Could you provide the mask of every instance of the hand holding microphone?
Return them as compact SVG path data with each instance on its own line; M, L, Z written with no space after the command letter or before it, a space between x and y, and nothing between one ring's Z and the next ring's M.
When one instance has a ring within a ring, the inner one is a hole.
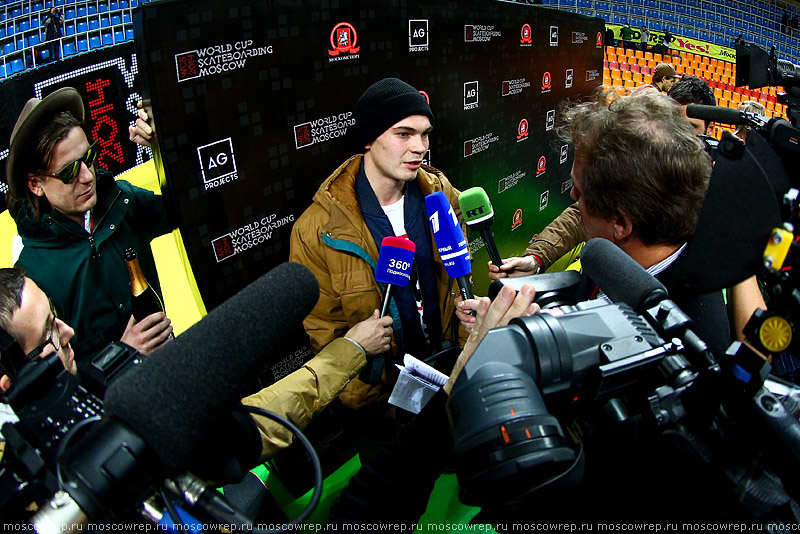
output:
M375 276L377 282L388 284L379 318L376 313L369 319L354 327L370 321L377 322L365 325L363 329L367 337L368 346L351 336L349 331L347 337L359 342L368 355L374 355L360 373L360 380L373 385L380 384L385 363L385 358L381 354L388 351L391 346L392 318L387 316L389 309L392 290L394 286L403 287L409 283L414 258L415 244L406 238L391 236L382 239ZM375 334L380 335L382 330L386 334L375 340ZM384 350L377 350L382 346Z

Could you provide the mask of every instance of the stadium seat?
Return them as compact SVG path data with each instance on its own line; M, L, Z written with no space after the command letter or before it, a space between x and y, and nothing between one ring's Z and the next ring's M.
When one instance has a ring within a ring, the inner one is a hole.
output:
M15 50L15 46L13 41L9 42L8 42L3 45L3 55L7 55L14 52Z
M0 79L4 78L5 76L5 67L1 62L0 64Z
M83 38L78 38L77 43L77 48L79 52L89 51L87 50L89 49L87 40L84 36Z
M100 1L102 2L99 2L97 7L99 13L104 13L109 11L109 6L107 2Z
M98 18L94 17L88 19L88 26L90 31L99 29L100 25Z
M123 42L127 39L125 37L125 33L122 29L118 29L113 31L113 42L114 44Z
M33 46L39 44L40 44L41 40L40 35L37 33L33 34L31 34L28 39L28 44L29 46Z
M71 22L64 24L64 35L68 36L73 35L74 35L75 31L75 24Z
M128 40L133 40L134 38L134 32L133 28L126 28L125 32L127 41Z
M117 26L122 24L122 19L121 14L117 13L111 15L111 20L110 22L111 26Z
M88 30L88 24L86 20L82 20L77 22L76 27L76 33L81 34L85 34Z
M26 19L22 20L17 23L17 32L22 32L26 31L30 29L30 20Z
M110 25L109 17L106 15L101 15L99 18L100 27L103 28L108 28Z
M23 62L21 58L19 58L11 61L11 74L13 74L17 73L25 69Z
M113 45L114 43L114 37L112 32L110 31L104 31L102 34L102 42L103 46Z
M69 20L74 19L76 15L76 11L75 7L67 7L64 12L64 16L65 20Z
M102 42L100 36L98 35L94 35L89 38L89 48L92 49L98 48L102 46Z
M79 6L77 6L76 11L76 16L79 17L83 17L87 16L87 6L83 5Z
M65 57L68 56L73 55L77 53L77 50L74 43L70 42L68 42L64 44L63 48L63 52Z

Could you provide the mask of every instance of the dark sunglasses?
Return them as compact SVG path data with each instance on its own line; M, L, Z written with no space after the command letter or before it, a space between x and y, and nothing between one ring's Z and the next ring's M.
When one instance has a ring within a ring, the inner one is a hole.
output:
M40 356L49 345L53 346L56 352L60 350L61 347L60 332L56 323L57 315L52 300L48 299L52 320L50 327L50 335L47 340L35 348L26 355L26 360L31 361Z
M91 168L96 161L101 151L97 141L93 141L82 156L76 160L68 164L61 170L56 173L41 173L46 176L57 178L66 185L71 184L77 177L80 171L80 166L81 162L85 163L87 167Z

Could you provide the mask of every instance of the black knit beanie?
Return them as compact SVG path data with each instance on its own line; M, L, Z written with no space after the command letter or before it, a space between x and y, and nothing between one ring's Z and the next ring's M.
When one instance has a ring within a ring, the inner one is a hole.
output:
M367 144L372 142L392 126L404 118L414 115L423 115L428 117L433 125L434 116L426 98L416 89L407 83L396 78L385 78L375 83L368 88L357 101L355 115L355 134L358 147L362 148Z

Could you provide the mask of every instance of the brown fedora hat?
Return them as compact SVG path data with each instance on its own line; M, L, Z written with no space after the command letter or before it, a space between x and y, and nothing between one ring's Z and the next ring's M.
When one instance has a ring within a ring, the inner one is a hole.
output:
M33 151L33 145L37 136L45 125L50 122L57 113L69 110L80 122L84 120L85 113L82 98L78 91L70 87L65 87L55 91L43 99L33 98L28 100L18 118L11 134L9 152L6 164L6 179L13 196L20 199L24 199L27 186L27 174L24 163Z

